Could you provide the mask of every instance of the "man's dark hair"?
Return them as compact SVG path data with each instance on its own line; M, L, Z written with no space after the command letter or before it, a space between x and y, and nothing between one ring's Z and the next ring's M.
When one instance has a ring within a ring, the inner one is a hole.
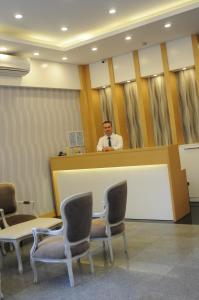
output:
M108 120L106 120L101 124L105 125L103 124L110 124L112 127L112 122Z

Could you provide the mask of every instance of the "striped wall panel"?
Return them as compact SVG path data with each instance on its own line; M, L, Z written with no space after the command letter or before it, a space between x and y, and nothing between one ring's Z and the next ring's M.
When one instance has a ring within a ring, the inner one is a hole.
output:
M43 89L12 87L0 87L0 120L1 124L0 129L0 182L11 182L16 185L17 199L19 201L29 200L35 202L35 209L38 214L48 213L53 210L53 202L51 188L49 161L49 157L57 155L59 151L65 149L67 141L67 132L82 130L79 101L79 91L73 91L50 89Z

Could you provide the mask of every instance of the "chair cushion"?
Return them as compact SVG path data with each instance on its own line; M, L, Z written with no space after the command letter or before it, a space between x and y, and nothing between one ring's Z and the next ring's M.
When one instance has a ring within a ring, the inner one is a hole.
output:
M107 236L105 231L106 229L106 225L104 219L94 219L93 221L92 219L91 234L91 239L98 238L106 238ZM111 235L113 236L122 233L124 231L125 227L124 223L122 223L113 227L111 227Z
M17 224L31 220L36 218L37 217L33 215L23 214L15 214L17 215L9 216L7 217L6 215L6 220L8 224L9 225L11 226Z
M3 208L4 210L5 215L11 213L15 213L17 210L17 206L15 196L15 188L13 184L7 183L0 183L0 208Z
M56 259L63 259L67 258L65 254L65 250L63 237L61 236L55 236L51 237L48 237L43 240L38 244L38 248L33 255L34 258ZM82 254L89 249L89 243L85 241L75 246L71 246L71 252L73 257Z

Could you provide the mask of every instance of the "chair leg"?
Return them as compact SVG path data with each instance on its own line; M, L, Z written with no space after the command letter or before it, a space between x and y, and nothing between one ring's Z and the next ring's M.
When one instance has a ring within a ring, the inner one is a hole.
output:
M94 268L92 256L90 252L88 252L88 256L87 254L90 265L90 269L92 274L94 273Z
M0 273L0 300L2 300L4 298L1 288L1 271Z
M110 238L108 238L107 240L109 251L110 257L110 261L112 264L113 260L113 254L112 243Z
M0 243L1 251L2 255L5 256L7 255L7 253L5 249L5 245L4 242L2 242Z
M127 241L125 232L124 231L122 237L123 235L124 249L124 250L128 258L128 252Z
M17 240L14 240L13 243L15 250L17 258L18 264L18 270L21 275L23 272L23 268L21 256L20 250L20 246L19 243L21 243Z
M103 249L105 252L106 248L106 244L104 240L103 241Z
M83 269L82 268L81 259L79 257L77 260L77 264L80 272L82 273Z
M33 272L34 280L33 278L34 283L37 283L38 282L38 278L36 266L35 262L31 259L30 260L30 261Z
M72 266L72 259L68 259L67 261L67 265L69 278L70 286L73 287L74 287L74 278Z

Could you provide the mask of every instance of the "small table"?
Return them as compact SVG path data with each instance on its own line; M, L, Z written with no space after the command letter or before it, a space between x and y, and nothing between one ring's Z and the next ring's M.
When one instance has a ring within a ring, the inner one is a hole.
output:
M23 273L23 267L21 258L20 247L20 242L32 236L32 228L52 228L62 224L62 220L57 218L37 218L35 219L14 225L13 225L4 229L0 230L0 242L8 242L13 244L15 248L18 263L18 267L19 273Z

